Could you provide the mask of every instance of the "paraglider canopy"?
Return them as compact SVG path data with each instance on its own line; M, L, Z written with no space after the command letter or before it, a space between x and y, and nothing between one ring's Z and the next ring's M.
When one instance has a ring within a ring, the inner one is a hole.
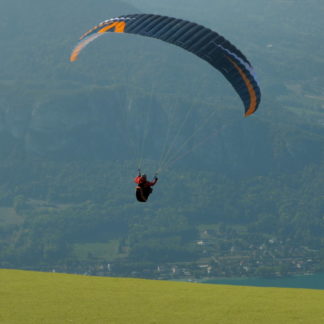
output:
M245 108L245 117L253 114L257 109L261 98L261 94L259 86L254 76L253 68L251 64L239 49L238 49L227 40L214 31L200 25L184 20L165 16L148 14L132 14L109 19L92 28L81 37L79 42L73 51L70 57L71 62L76 61L81 51L91 42L102 35L108 32L125 33L136 34L156 38L178 46L196 55L209 63L215 68L220 71L231 84L241 98Z

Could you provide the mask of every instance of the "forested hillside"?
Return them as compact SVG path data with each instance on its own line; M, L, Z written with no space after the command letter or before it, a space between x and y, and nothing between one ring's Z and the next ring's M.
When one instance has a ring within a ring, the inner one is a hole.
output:
M58 4L44 1L3 0L0 25L1 51L0 88L0 266L102 274L164 278L249 275L272 276L319 271L324 269L323 143L324 137L323 49L321 33L323 6L320 1L312 0L312 5L283 1L265 2L267 11L252 1L245 5L248 13L245 18L239 15L242 4L235 0L219 2L219 13L214 3L210 5L216 13L193 11L194 1L188 1L188 7L181 15L180 5L148 6L154 13L173 14L205 25L221 33L241 49L254 65L261 85L262 101L258 111L252 117L244 118L242 104L237 95L220 73L201 60L177 47L144 37L111 34L90 45L77 62L69 63L69 55L79 36L99 22L112 16L140 12L145 8L145 1L138 1L140 9L121 1L84 1L68 0ZM159 181L148 203L140 204L135 200L133 179L140 163L143 171L151 176L161 166ZM302 20L306 11L309 17Z

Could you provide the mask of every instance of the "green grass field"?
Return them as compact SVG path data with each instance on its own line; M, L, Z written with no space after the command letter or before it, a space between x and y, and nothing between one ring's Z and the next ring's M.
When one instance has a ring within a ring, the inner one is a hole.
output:
M243 287L146 280L92 277L73 275L10 270L0 270L0 324L20 323L24 324L51 323L94 323L125 323L129 324L178 323L233 323L237 324L252 323L307 323L311 324L324 323L324 291L320 290Z

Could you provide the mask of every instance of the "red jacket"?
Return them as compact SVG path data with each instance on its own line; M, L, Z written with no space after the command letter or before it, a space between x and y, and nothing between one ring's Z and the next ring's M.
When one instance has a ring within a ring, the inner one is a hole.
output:
M152 182L147 181L143 181L143 178L141 176L137 176L134 180L134 182L143 187L150 187L155 185L157 181L156 177Z

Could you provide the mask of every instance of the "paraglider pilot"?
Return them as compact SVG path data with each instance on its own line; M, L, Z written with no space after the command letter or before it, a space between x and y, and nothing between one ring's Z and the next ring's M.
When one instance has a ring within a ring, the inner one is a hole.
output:
M137 186L136 187L136 197L138 201L142 202L146 202L149 196L152 192L153 190L151 187L155 185L158 180L157 174L156 176L155 174L153 181L148 181L147 178L146 174L144 174L142 175L140 170L138 170L138 175L134 180L135 183L139 185Z

